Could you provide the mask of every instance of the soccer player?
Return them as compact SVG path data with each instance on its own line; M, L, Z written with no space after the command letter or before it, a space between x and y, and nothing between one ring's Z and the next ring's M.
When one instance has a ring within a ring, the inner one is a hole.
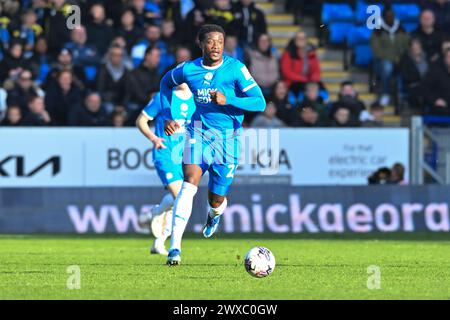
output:
M209 210L206 223L203 229L203 235L207 238L211 237L217 229L221 216L227 205L226 197L238 164L239 156L239 136L242 130L242 123L245 111L263 111L265 107L265 100L261 90L250 74L246 66L239 61L223 54L225 33L221 27L216 25L203 25L199 31L198 38L202 53L202 57L179 65L165 74L160 84L161 102L164 108L170 108L171 102L171 88L186 82L194 96L196 108L188 127L183 158L184 181L174 204L172 226L171 243L167 261L167 265L178 265L181 261L181 239L192 211L193 201L203 174L209 172L208 196ZM170 135L177 131L179 126L174 120L165 122L165 133Z
M166 189L169 191L162 199L159 205L152 208L150 212L139 217L139 224L143 226L151 223L151 229L155 239L150 252L152 253L168 255L164 245L165 240L170 236L172 223L172 209L174 200L180 191L183 179L182 164L181 166L185 134L185 126L189 123L195 107L192 93L186 84L180 84L175 90L171 90L171 107L167 113L179 126L175 134L169 137L164 132L165 113L161 105L160 93L156 93L154 97L143 110L136 121L136 125L144 136L148 138L153 144L153 161L158 175ZM148 121L155 120L155 133L148 127Z

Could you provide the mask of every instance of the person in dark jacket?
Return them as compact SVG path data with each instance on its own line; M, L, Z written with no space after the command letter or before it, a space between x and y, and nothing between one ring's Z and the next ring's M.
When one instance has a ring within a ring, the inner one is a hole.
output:
M61 70L69 70L72 72L73 80L74 84L79 88L83 90L87 81L86 76L82 67L74 64L71 52L67 49L62 49L57 57L57 61L52 65L50 70L42 86L44 90L47 89L55 83L57 82L57 77Z
M438 115L450 116L450 50L447 50L444 56L444 63L441 65L433 65L424 80L424 90L425 102L429 109L429 114Z
M149 102L151 95L155 92L159 91L159 85L161 76L158 70L160 58L160 49L156 46L150 46L145 52L144 59L141 64L130 73L127 90L128 97L127 102L127 109L130 111L140 110Z
M73 76L71 71L67 70L62 70L58 75L56 84L55 82L47 91L45 98L45 103L48 111L55 124L59 126L63 126L67 125L67 121L68 115L71 111L80 106L82 99L82 92L73 82Z
M49 52L54 58L62 48L65 43L70 40L70 31L67 27L67 19L72 12L71 5L64 0L53 0L51 5L45 10L45 27L46 25L45 31L49 46Z
M20 43L14 42L11 46L8 52L6 52L5 57L1 60L0 65L0 84L2 83L7 79L16 79L20 73L24 69L29 69L30 67L29 61L23 57L23 47Z
M341 86L337 101L333 103L331 108L330 113L331 118L335 120L335 125L341 126L348 123L349 126L358 126L360 123L360 116L362 112L366 110L364 103L358 97L356 90L355 90L351 81L345 81L341 83ZM336 117L335 113L339 112L340 109L344 109L349 111L349 117L348 121L341 121L345 118L344 113L346 114L346 111L340 111L341 115Z
M38 88L34 85L33 80L32 74L29 70L25 69L19 75L12 89L8 91L7 100L7 105L18 105L21 109L22 114L25 116L28 112L28 106L30 98L38 95Z
M122 48L118 46L110 47L105 63L98 70L96 82L96 88L100 93L104 102L110 106L106 109L111 109L115 105L122 105L126 96L126 91L129 72L123 58L124 52Z
M87 44L91 45L96 47L100 56L106 53L107 50L113 36L113 31L112 27L107 24L105 20L105 9L102 4L96 2L90 9L90 20L86 26L87 32Z
M46 109L45 110L44 97L35 96L30 98L29 105L29 111L23 119L21 123L24 126L47 126L52 125L52 121L51 117Z
M104 109L102 104L102 100L100 94L96 92L90 92L85 98L83 106L79 106L73 109L70 113L68 119L68 126L85 126L90 127L103 126L107 125L108 120L108 116Z
M21 126L22 124L23 119L21 109L18 105L9 105L7 109L5 118L0 122L0 126Z
M233 25L238 34L238 37L241 42L249 44L256 43L257 37L261 34L267 33L267 25L264 13L259 9L255 5L253 0L239 0L233 7L234 16L234 20Z
M419 108L421 104L422 90L421 83L429 68L429 63L426 55L422 48L422 42L418 39L413 38L410 42L409 50L402 58L400 65L400 72L410 106L415 109Z
M289 103L288 96L288 89L283 81L279 81L272 87L272 92L270 96L270 100L275 104L277 112L276 111L276 116L280 119L285 123L289 125L291 115L293 111L293 106Z
M131 54L131 49L138 41L143 33L143 30L139 28L135 25L135 20L134 11L129 8L124 10L121 16L120 21L120 27L116 31L116 36L120 36L126 39L126 44L127 52Z
M439 56L442 37L441 32L435 29L435 18L434 13L430 10L423 10L420 16L420 24L418 28L411 35L412 38L416 38L420 40L424 51L429 60L433 62L437 60Z

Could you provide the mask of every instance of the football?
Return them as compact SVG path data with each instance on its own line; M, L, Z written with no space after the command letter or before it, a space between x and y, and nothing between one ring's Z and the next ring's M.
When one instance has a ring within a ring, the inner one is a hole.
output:
M246 271L251 275L258 278L262 278L267 276L271 274L274 270L275 266L275 258L271 251L264 247L254 247L248 251L245 257L244 264Z

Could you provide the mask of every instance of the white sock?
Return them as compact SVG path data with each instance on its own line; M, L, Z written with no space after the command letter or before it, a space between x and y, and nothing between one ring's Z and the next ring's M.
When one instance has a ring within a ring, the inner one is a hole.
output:
M214 217L222 215L225 210L227 206L227 199L225 198L221 205L219 207L215 208L211 207L208 202L209 209L209 213L210 217L214 218Z
M167 193L162 199L158 207L155 208L153 212L154 215L158 215L166 211L172 207L174 202L174 199L171 193Z
M187 182L183 182L181 189L174 203L173 211L171 243L170 250L176 249L181 250L181 240L189 218L192 212L193 200L196 193L197 193L198 187L194 185Z
M163 212L163 214L165 214L164 220L164 224L165 226L162 232L162 234L160 238L159 238L163 243L171 235L172 231L172 221L173 213L169 214L168 212ZM170 211L171 209L167 210Z

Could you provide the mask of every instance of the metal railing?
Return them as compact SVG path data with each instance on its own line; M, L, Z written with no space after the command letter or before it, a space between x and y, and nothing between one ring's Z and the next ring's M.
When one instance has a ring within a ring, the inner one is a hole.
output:
M419 116L414 116L411 121L411 153L410 157L411 163L410 170L411 184L416 185L422 185L425 181L425 174L427 174L436 182L440 184L450 184L450 148L443 148L445 155L445 169L443 173L441 173L437 170L425 160L425 139L439 147L439 138L427 126L423 118ZM431 123L436 123L432 121Z

